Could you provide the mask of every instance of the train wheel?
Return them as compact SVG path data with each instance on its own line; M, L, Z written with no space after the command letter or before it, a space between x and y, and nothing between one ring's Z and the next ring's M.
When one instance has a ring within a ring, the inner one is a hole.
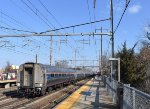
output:
M41 91L41 96L45 95L46 93L46 91L44 90Z
M46 91L51 92L52 91L52 87L48 87L48 90Z

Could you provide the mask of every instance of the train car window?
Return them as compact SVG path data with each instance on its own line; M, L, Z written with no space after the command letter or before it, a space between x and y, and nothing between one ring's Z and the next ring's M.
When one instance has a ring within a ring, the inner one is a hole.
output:
M54 74L51 74L51 77L54 77Z
M61 77L61 74L59 74L59 77Z

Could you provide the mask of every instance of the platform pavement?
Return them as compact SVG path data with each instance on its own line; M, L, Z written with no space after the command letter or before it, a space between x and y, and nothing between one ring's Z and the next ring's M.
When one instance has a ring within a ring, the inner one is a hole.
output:
M75 92L68 98L64 101L58 106L54 109L117 109L116 105L112 102L112 98L109 96L107 91L101 79L102 78L97 77L95 78L94 79L83 86L81 88Z

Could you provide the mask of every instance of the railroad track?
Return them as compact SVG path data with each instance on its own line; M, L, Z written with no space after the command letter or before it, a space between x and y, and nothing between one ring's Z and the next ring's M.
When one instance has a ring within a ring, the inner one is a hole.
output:
M54 107L66 98L76 90L86 83L88 80L84 80L82 81L81 81L75 84L76 85L71 85L67 87L61 89L61 91L59 88L59 90L45 96L44 96L37 100L30 102L32 103L24 104L23 106L19 107L16 108L21 109L26 109L24 108L36 109L49 109Z
M37 97L30 97L22 94L18 94L18 93L14 91L15 92L10 91L12 92L5 92L4 96L5 96L4 98L0 98L0 108L3 109L27 109L25 108L36 109L42 108L44 109L51 108L55 106L60 102L70 95L72 93L77 89L88 81L89 80L83 80L78 82L74 85L70 85L66 87L60 88L59 88L56 90L54 90L47 94L43 96Z

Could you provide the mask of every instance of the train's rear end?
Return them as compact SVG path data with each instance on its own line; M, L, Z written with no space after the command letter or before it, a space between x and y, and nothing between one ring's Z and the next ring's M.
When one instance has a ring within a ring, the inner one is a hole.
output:
M41 71L38 70L39 65L38 65L34 63L24 63L26 64L22 64L19 69L19 74L18 72L17 81L18 91L19 93L32 94L40 94L42 89L42 81L39 81L43 79L41 78L37 78L37 75L41 77L43 76L39 74L39 75L37 74ZM38 79L40 80L37 80Z

